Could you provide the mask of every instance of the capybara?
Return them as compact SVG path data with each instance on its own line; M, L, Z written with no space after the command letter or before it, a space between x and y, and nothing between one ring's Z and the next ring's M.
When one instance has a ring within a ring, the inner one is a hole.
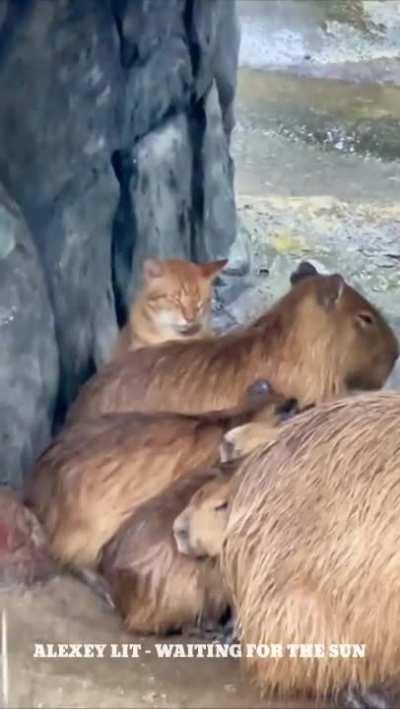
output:
M180 514L176 516L173 525L173 532L178 550L181 554L191 556L195 558L208 558L217 559L220 555L228 518L230 498L233 485L234 475L239 465L239 460L219 465L220 475L216 477L192 492Z
M229 608L217 558L194 559L179 553L175 541L172 528L174 520L182 511L196 491L216 482L228 480L234 468L222 467L199 469L174 482L160 494L139 507L126 521L103 550L100 569L109 583L114 604L122 616L125 626L129 631L144 634L163 634L187 630L192 626L205 626L216 625Z
M212 290L213 282L228 260L223 260L199 264L179 259L163 260L154 258L145 260L143 266L143 282L131 306L128 322L120 333L113 354L113 358L119 357L129 350L147 346L153 346L171 340L184 340L197 339L211 333L210 325Z
M118 414L102 416L64 429L37 461L27 488L26 498L47 530L53 555L64 564L77 568L95 567L100 548L109 541L126 517L140 504L158 494L177 478L200 466L213 464L218 458L219 445L225 432L236 425L261 417L267 425L279 423L280 410L287 411L287 402L274 392L266 380L256 380L248 389L239 406L233 409L195 416L167 413L153 414Z
M36 581L42 581L57 573L57 566L50 556L45 533L34 514L23 505L15 491L3 486L0 490L0 584L5 585L30 584Z
M117 363L111 363L85 384L69 412L68 421L77 421L106 412L167 410L189 413L228 408L237 405L244 389L257 378L269 379L273 387L287 397L297 398L300 407L344 395L355 389L379 389L388 377L399 354L399 345L393 332L380 313L339 275L304 275L294 283L289 292L251 326L233 334L187 343L168 343L155 348L144 348L127 354Z
M347 706L370 707L394 706L375 693L378 687L396 686L400 678L400 437L400 392L385 392L357 394L357 396L323 404L292 419L282 426L275 442L264 450L259 448L244 460L236 474L222 556L222 568L242 630L241 640L248 645L275 644L283 649L283 657L260 658L256 652L245 660L247 668L263 694L276 694L282 697L314 697L319 707L326 698L339 700L341 691L347 693ZM313 644L314 657L296 656L295 644Z
M187 556L204 563L207 559L215 564L220 557L226 528L236 472L240 466L242 460L235 457L232 461L219 464L220 475L213 480L203 485L193 494L184 510L174 519L173 530L176 546L180 554ZM224 596L229 604L230 618L217 629L213 626L214 639L224 644L238 643L238 629L237 620L232 613L231 601L228 590L222 578Z

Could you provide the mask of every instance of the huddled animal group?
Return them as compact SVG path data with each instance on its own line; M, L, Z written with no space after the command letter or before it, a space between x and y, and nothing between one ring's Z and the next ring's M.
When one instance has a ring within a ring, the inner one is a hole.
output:
M311 264L302 263L292 275L288 292L251 325L222 336L213 335L209 324L212 282L226 261L201 265L152 259L145 262L143 287L134 300L129 321L121 333L111 361L85 384L71 408L64 428L37 462L25 489L25 502L43 524L52 557L64 567L80 575L110 600L130 632L155 634L215 628L231 613L240 642L254 644L365 643L365 658L246 658L245 665L263 695L342 700L350 707L385 707L385 696L400 679L400 393L381 391L399 356L399 343L383 316L339 275L320 275Z

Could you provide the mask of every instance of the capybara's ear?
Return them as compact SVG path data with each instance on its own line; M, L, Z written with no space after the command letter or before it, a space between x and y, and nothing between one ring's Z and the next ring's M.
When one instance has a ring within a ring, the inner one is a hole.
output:
M290 282L292 286L296 284L306 278L319 275L317 270L311 263L306 261L301 261L296 270L290 275Z
M154 278L159 278L163 273L163 265L161 261L155 258L149 258L144 261L143 267L144 279L146 280L150 280Z
M376 325L376 321L374 315L370 311L366 310L362 310L356 314L356 322L359 327L364 330L367 330Z
M266 401L272 391L272 386L269 380L260 378L251 383L248 387L246 391L246 395L249 403L256 403Z
M203 277L211 280L217 276L228 263L228 259L219 260L210 262L204 264L200 264L199 266Z
M340 274L332 274L334 275L320 277L317 288L317 298L319 303L326 309L331 310L336 307L336 306L342 297L345 285L345 282L343 278Z

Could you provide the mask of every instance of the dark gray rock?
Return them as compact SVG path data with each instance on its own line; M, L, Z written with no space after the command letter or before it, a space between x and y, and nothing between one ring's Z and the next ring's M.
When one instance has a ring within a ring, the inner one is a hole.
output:
M54 405L58 384L58 355L55 337L54 322L43 274L30 233L19 209L0 185L0 421L0 484L8 483L18 487L21 483L33 460L43 449L49 440L51 429Z
M232 4L223 1L220 5L219 29L215 57L215 77L222 113L223 122L226 134L229 138L235 122L234 115L234 101L236 92L238 63L240 40L240 26L236 3Z
M233 184L233 167L229 152L229 138L233 122L233 99L235 94L239 41L239 28L235 2L229 3L222 0L175 2L129 3L121 0L114 5L121 42L124 66L128 68L128 92L130 99L124 134L129 142L138 141L133 151L127 151L126 158L129 168L122 171L120 208L116 230L118 242L125 245L117 254L116 275L118 320L123 325L144 256L150 255L183 257L201 261L227 255L236 230ZM126 172L130 170L135 174L130 179ZM171 126L178 137L172 139ZM132 261L134 280L130 280ZM129 161L132 154L134 166ZM180 156L176 151L179 144Z
M123 143L129 145L159 126L169 116L188 109L193 87L192 66L185 25L185 0L158 0L134 2L130 0L114 0L113 6L120 42L121 64L126 70L126 94Z
M84 381L108 360L119 326L124 325L131 296L145 255L174 256L204 260L214 256L227 256L235 234L233 185L229 146L239 38L234 0L91 0L0 0L0 180L21 208L36 247L53 313L60 367L59 388L55 396L52 370L49 365L48 393L43 395L43 406L56 409L54 430L62 423L66 410ZM24 420L18 451L25 450L28 426L40 442L46 436L36 431L37 421L28 405L21 415ZM12 365L7 375L5 363L2 370L4 385L0 406L9 406L8 386L14 386L17 369ZM16 352L26 347L25 335L14 329ZM43 305L41 317L50 320ZM10 464L11 478L17 466ZM28 461L33 449L23 455ZM0 290L0 310L4 307Z
M127 70L137 62L143 67L144 63L162 47L165 41L176 38L186 39L185 16L186 0L141 0L137 1L127 0L112 0L111 4L116 22L117 29L120 37L121 51L121 63Z
M228 137L233 127L233 101L236 89L236 82L240 37L240 30L236 2L232 2L213 0L206 2L200 2L193 0L189 4L192 8L188 21L188 28L191 39L191 50L195 80L196 94L197 98L206 95L211 88L213 79L216 80L224 124Z
M240 31L236 3L214 0L204 3L193 0L188 5L191 9L187 16L187 25L190 33L192 52L195 59L196 89L198 98L203 95L210 89L210 78L214 77L225 84L225 90L230 94L227 103L233 98L230 87L234 90L236 85L235 75L237 66L240 35Z
M181 36L169 38L163 41L162 45L151 54L143 66L134 67L129 71L127 83L127 94L129 98L126 133L127 139L130 143L148 134L151 130L156 129L170 116L188 109L190 101L192 82L192 76L190 58L188 48Z
M74 397L81 382L107 359L109 347L116 332L114 300L111 285L111 226L118 199L119 188L111 164L112 151L118 147L122 125L121 108L124 104L124 76L119 60L119 43L108 5L93 0L77 3L65 0L52 3L31 1L29 13L19 23L17 15L6 53L0 65L0 79L2 90L2 109L0 113L0 175L22 208L34 238L46 272L55 318L62 370L60 398L61 410Z
M192 163L193 157L187 118L182 114L165 123L159 130L154 131L138 142L133 153L133 159L136 165L137 175L136 185L132 191L132 203L134 207L136 230L136 240L134 254L133 283L137 282L143 261L146 257L155 256L162 258L176 258L191 259L191 201Z
M205 103L205 118L206 122L201 152L203 203L200 232L198 240L198 260L217 259L227 255L236 235L236 213L233 189L233 167L229 152L228 139L223 126L221 109L215 84L214 83Z

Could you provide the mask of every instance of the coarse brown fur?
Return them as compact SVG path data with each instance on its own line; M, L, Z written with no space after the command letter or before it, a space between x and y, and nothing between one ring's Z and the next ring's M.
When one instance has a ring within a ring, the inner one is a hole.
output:
M276 439L279 428L268 426L260 422L254 422L241 425L228 431L224 436L220 448L220 457L222 462L232 461L243 457L251 452L260 445L264 445L268 442L273 443Z
M222 555L223 569L242 631L242 641L248 644L276 643L284 648L284 656L276 659L251 657L245 661L251 675L264 694L276 693L282 697L311 696L319 702L349 686L358 688L365 695L369 688L384 682L397 684L400 674L400 631L398 622L400 611L400 392L369 393L325 404L294 418L281 427L276 443L264 450L258 449L245 460L238 471ZM366 658L329 658L329 648L335 643L366 644ZM323 644L325 657L304 659L288 657L287 644Z
M172 530L174 520L186 506L195 491L227 477L226 467L199 469L174 482L160 494L139 507L122 526L111 541L104 549L100 569L109 583L115 606L122 616L125 626L129 631L144 634L163 634L185 630L192 626L217 624L229 607L221 575L218 560L208 558L200 560L184 556L178 552Z
M276 390L288 397L296 397L300 407L346 394L353 389L372 389L381 387L390 373L399 354L399 346L393 332L381 315L338 275L327 276L318 275L300 278L284 297L253 325L236 333L189 343L169 343L156 348L145 348L129 353L117 363L111 363L98 373L84 386L69 413L69 422L108 412L136 410L142 411L171 410L190 413L236 406L243 391L254 379L261 377L269 379Z
M220 555L229 513L230 501L233 489L234 475L239 467L240 459L220 464L220 475L215 479L208 482L193 492L186 506L174 520L173 529L177 548L181 554L191 556L195 558L206 558L217 559Z
M114 350L113 359L118 358L130 350L156 345L172 340L191 340L200 338L211 334L210 324L212 289L213 282L228 260L223 260L201 264L176 259L163 261L155 258L145 260L143 267L143 283L132 304L128 322L120 333Z
M177 478L200 466L213 464L218 458L218 450L224 433L230 428L250 420L262 418L268 424L279 423L281 409L287 409L287 403L271 389L265 380L258 380L251 385L239 405L234 409L196 416L162 413L152 415L140 414L117 414L104 416L64 429L38 460L28 485L26 498L47 530L53 555L61 562L77 568L95 566L101 547L109 541L121 524L138 505L158 494Z

